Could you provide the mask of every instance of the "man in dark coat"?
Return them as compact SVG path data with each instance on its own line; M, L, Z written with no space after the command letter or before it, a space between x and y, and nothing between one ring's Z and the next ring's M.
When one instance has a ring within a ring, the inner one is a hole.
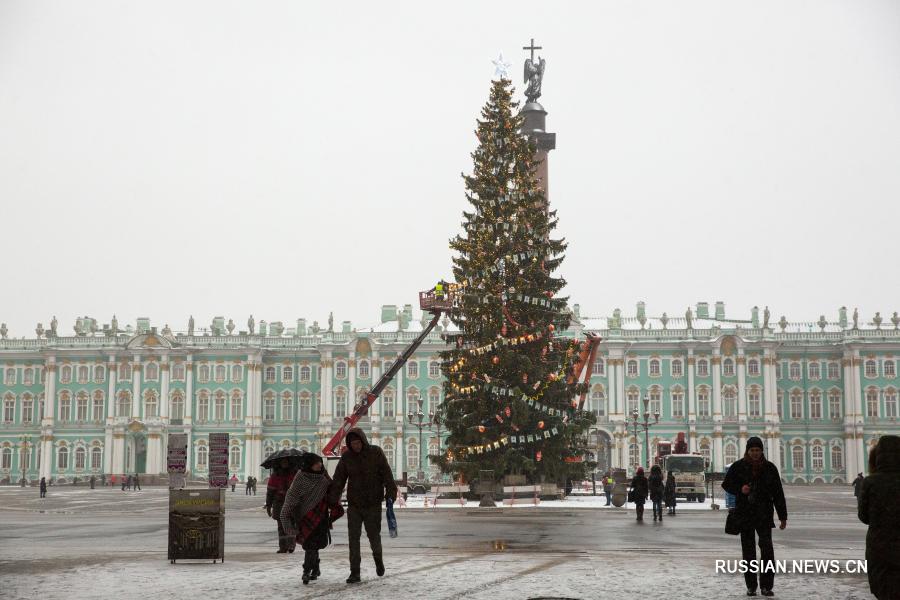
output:
M47 484L46 479L45 477L41 477L39 485L40 498L44 498L46 497L47 489Z
M759 586L763 596L773 596L774 565L767 561L774 561L774 552L772 542L773 512L777 512L781 530L785 529L787 522L786 503L778 468L764 457L762 440L755 436L748 439L744 457L731 465L722 484L724 490L736 496L735 517L742 525L740 534L743 560L756 560L756 535L758 539L762 563L759 570ZM744 575L748 595L756 595L757 583L757 574L749 569Z
M95 489L95 483L96 479L94 475L91 475L90 480L89 478L90 489Z
M353 428L346 434L348 447L343 453L336 469L332 484L329 490L329 504L339 503L344 488L347 483L348 509L347 514L351 573L346 583L360 583L360 536L364 524L376 567L376 572L379 577L385 573L380 536L381 520L381 504L386 498L396 502L397 489L390 466L381 448L369 444L363 431L359 428Z
M134 490L139 491L141 490L139 476L136 472L133 477L133 484Z
M636 473L631 482L631 490L629 500L635 503L636 511L636 520L642 523L643 519L644 505L646 501L649 491L649 486L647 478L644 474L643 467L638 467Z
M676 482L673 471L668 471L665 487L665 492L664 497L665 503L668 508L668 514L675 515L675 510L677 502L676 495Z
M132 490L133 481L133 477L130 475L127 476L126 484L125 484L128 490Z
M869 526L866 538L867 573L871 592L880 600L895 600L900 598L900 514L897 501L900 496L900 436L889 435L881 437L869 457L869 476L864 479L858 500L858 518Z
M649 495L652 503L654 518L654 523L658 518L661 523L663 517L662 510L662 503L664 495L665 487L661 469L659 465L654 465L651 468L651 474L648 480Z
M861 488L864 478L862 473L859 473L852 483L854 490L854 496L859 497L861 490Z

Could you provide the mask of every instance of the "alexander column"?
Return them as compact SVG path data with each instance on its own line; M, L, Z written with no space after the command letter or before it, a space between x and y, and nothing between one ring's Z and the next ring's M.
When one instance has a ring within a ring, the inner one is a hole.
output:
M527 136L536 146L535 159L538 163L535 172L549 202L548 163L548 152L556 148L556 134L546 132L546 117L547 113L541 104L536 101L541 95L542 80L544 73L546 62L540 55L535 62L535 51L543 48L535 45L533 37L530 46L522 48L531 52L530 58L525 60L524 69L524 81L528 84L525 93L527 102L521 111L524 121L521 132Z

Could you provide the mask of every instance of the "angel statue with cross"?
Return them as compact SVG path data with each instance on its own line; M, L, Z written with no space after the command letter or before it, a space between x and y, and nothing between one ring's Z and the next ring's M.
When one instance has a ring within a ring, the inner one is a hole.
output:
M542 49L542 47L535 47L533 38L529 47L523 47L523 49L531 51L531 57L525 60L524 71L524 82L528 84L524 94L529 102L536 102L541 95L541 87L546 61L540 56L535 63L534 54L534 50Z

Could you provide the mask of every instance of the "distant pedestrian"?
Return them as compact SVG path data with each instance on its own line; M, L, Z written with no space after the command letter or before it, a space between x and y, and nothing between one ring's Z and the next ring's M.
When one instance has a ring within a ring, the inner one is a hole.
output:
M866 538L866 555L868 579L871 593L879 600L895 600L900 598L900 516L897 509L897 501L900 496L900 436L888 435L881 437L869 456L869 475L863 481L858 501L858 518L869 526Z
M123 474L122 473L121 480L121 491L125 491L128 484L128 482L125 475Z
M101 487L106 487L107 483L106 475L107 474L103 473L101 475Z
M631 482L631 490L629 494L629 500L635 503L636 513L636 521L641 522L643 521L644 506L649 492L649 486L647 478L642 467L638 467L636 473Z
M654 518L654 522L658 520L661 522L663 518L662 509L662 503L665 491L665 483L663 479L661 468L658 464L651 467L651 473L648 482L649 493L652 504Z
M94 475L91 475L90 480L89 478L90 489L95 489L95 479L96 479Z
M257 486L258 480L255 476L254 478L253 476L252 481L251 489L254 496L257 494Z
M762 440L755 436L748 439L744 458L734 462L729 468L721 487L736 496L736 505L731 515L740 525L740 535L743 560L755 561L757 537L762 563L758 580L762 596L773 596L774 572L774 553L772 539L772 530L775 526L772 513L777 512L781 530L785 529L787 522L787 509L781 480L777 467L764 457ZM757 573L749 569L744 575L748 595L755 595L757 588Z
M308 451L304 456L300 471L295 477L286 495L280 516L282 527L293 543L299 543L305 552L302 581L305 585L321 576L319 554L319 550L327 546L331 538L330 531L333 521L340 517L344 512L340 502L329 506L327 494L331 480L324 468L322 458Z
M137 492L141 490L139 476L136 472L133 478L133 482L134 488Z
M110 477L110 485L111 487L115 487L116 485L116 477L113 473Z
M233 474L230 480L231 487L231 491L235 493L235 489L238 482L238 479L235 474Z
M44 498L46 497L47 489L47 484L46 479L45 477L41 477L39 485L40 498Z
M251 489L252 479L253 478L248 476L246 480L245 481L245 495L250 495L251 493Z
M133 476L128 474L126 482L126 486L129 491L132 490L133 484Z
M664 497L665 503L668 509L668 514L675 515L676 502L676 481L672 471L668 471L665 487L665 493Z
M605 506L611 506L611 499L613 488L613 481L611 476L607 473L603 478L603 488L604 494L606 498L606 502Z
M854 495L858 498L860 494L863 481L864 480L863 473L858 473L857 477L854 480L851 485L853 486L854 490Z

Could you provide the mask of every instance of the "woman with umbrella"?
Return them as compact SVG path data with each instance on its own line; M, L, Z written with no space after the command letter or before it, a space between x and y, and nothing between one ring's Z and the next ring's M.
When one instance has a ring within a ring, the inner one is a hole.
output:
M293 552L295 544L290 536L284 531L280 517L286 494L298 470L303 453L294 449L284 449L271 455L262 463L262 467L272 469L272 473L267 481L266 508L267 514L276 521L278 530L279 548L277 553Z

